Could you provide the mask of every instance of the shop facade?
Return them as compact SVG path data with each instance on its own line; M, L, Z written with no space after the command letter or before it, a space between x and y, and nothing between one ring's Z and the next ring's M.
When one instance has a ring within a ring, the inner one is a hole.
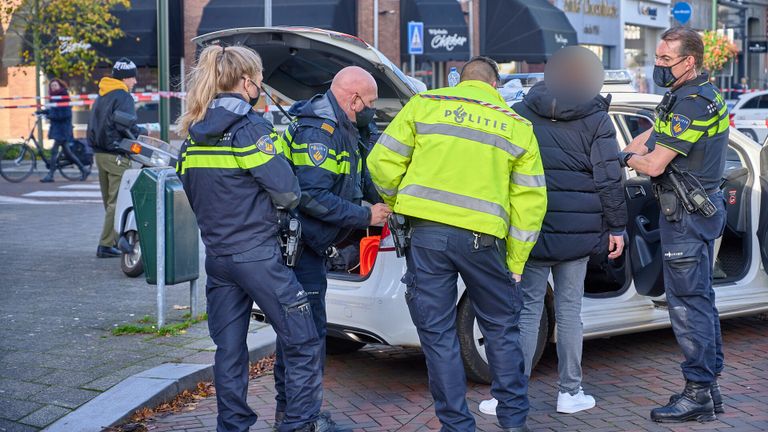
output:
M620 40L620 49L623 54L623 62L622 67L627 69L633 77L633 82L639 92L663 93L664 89L659 88L653 83L652 76L653 67L655 62L654 56L656 47L661 35L670 25L670 12L671 6L669 0L625 0L622 5L621 14L623 25L623 36Z
M563 11L576 32L579 45L591 49L602 61L605 69L619 69L623 63L623 52L620 48L623 30L621 16L622 0L554 0L553 5Z

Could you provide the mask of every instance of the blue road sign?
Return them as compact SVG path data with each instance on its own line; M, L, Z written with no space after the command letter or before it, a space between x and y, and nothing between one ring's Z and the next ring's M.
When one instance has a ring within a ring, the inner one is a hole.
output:
M409 55L422 54L424 53L424 37L424 26L423 22L408 22L408 51Z
M672 11L672 15L673 13L674 18L682 24L684 24L690 20L692 12L692 9L690 4L686 2L679 2L674 5Z

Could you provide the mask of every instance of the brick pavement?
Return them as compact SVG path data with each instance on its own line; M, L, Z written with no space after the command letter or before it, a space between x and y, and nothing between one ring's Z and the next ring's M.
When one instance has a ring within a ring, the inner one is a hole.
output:
M557 372L556 357L552 349L547 352L536 370L530 384L531 412L528 425L535 431L675 431L704 430L761 431L768 429L768 322L755 316L723 321L727 368L720 382L724 392L726 411L717 421L705 424L691 423L667 427L648 420L649 410L682 388L682 380L677 366L681 358L670 329L585 342L583 357L585 389L597 398L597 408L574 415L563 415L555 413ZM424 359L419 350L406 350L370 345L358 353L329 357L325 387L325 405L338 423L358 431L399 431L406 432L439 430L428 389ZM154 432L177 431L198 432L215 430L215 398L209 398L182 412L155 419L147 427ZM249 402L261 416L252 431L270 431L273 420L273 378L269 375L250 381ZM470 384L468 395L470 408L475 414L479 431L496 431L495 417L484 416L477 411L478 402L489 396L489 386Z

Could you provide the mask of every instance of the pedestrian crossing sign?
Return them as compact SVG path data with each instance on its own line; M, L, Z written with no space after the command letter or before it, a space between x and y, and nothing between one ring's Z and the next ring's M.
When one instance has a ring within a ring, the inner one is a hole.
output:
M416 22L412 21L408 23L408 55L420 54L424 54L424 43L423 45L424 27L423 22Z

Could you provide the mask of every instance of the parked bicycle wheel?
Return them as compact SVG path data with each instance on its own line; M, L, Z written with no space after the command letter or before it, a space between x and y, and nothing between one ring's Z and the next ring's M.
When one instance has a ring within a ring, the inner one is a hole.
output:
M20 182L28 178L36 166L36 157L32 148L23 143L21 144L12 144L6 146L0 150L0 176L11 182Z

